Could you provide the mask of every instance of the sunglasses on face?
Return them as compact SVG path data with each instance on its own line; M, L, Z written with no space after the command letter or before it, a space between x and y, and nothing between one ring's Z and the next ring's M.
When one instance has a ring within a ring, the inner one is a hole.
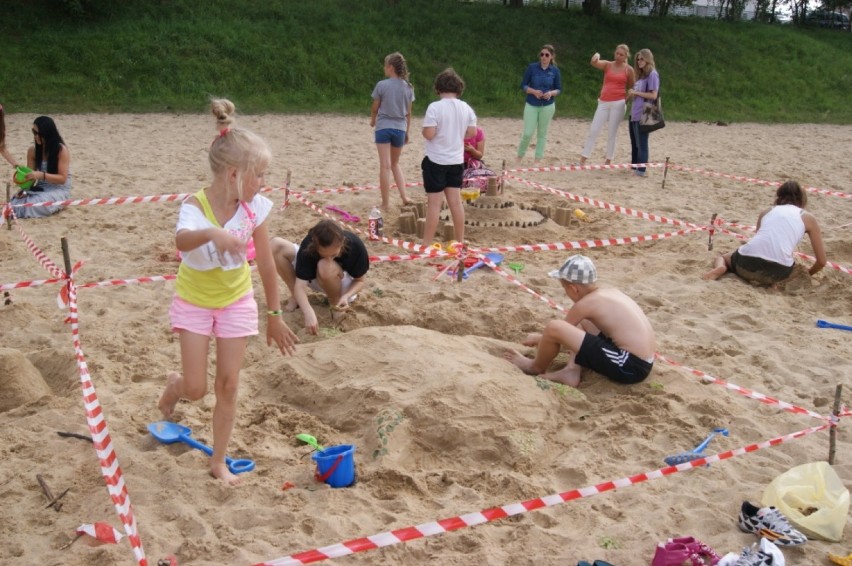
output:
M551 57L551 54L546 52L543 52L539 54L540 59L542 57Z
M38 130L33 129L32 132L33 135L35 136L39 136L40 134Z

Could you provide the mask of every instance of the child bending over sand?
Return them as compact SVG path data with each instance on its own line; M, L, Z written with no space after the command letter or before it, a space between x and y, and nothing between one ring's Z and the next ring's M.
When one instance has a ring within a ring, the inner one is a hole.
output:
M757 233L745 244L732 252L714 258L713 268L702 277L707 280L715 280L730 271L749 282L765 285L773 285L786 279L792 274L794 266L794 253L800 241L807 232L816 258L815 263L809 268L809 274L814 275L824 267L827 261L825 250L818 221L812 214L804 210L807 204L807 196L797 181L787 181L777 188L774 206L762 212L757 219Z
M630 384L640 382L646 378L652 369L656 347L654 331L642 309L629 297L617 289L598 288L596 268L590 258L580 255L570 256L559 270L553 271L548 275L559 279L566 294L574 303L564 319L548 322L541 334L529 334L522 344L537 347L536 356L532 361L513 349L507 349L503 356L527 374L536 375L574 387L579 386L582 368L589 368L618 383ZM553 372L546 372L563 346L572 352L569 362L563 369Z
M333 323L337 323L345 316L350 303L364 286L370 265L368 252L365 245L356 234L344 230L331 220L321 220L309 232L299 245L282 238L273 238L271 244L277 271L287 286L291 295L284 309L288 313L300 308L304 315L305 329L312 335L318 335L318 321L316 313L310 304L307 294L308 288L325 293L331 306Z
M176 246L183 256L176 282L176 292L169 312L173 331L179 332L183 375L171 371L158 405L165 417L170 419L180 398L199 400L206 394L208 349L211 335L216 337L215 407L213 413L213 451L210 462L210 474L231 486L240 482L229 470L224 459L235 421L239 376L249 336L258 334L258 306L254 298L250 269L246 257L247 242L253 237L256 253L255 259L270 309L267 318L267 345L275 343L283 354L294 354L297 338L282 320L276 272L265 221L272 208L272 201L258 194L271 157L267 144L253 132L239 128L230 128L235 110L233 103L227 100L212 100L211 107L220 131L209 149L209 160L213 175L212 184L189 197L182 203L176 229Z

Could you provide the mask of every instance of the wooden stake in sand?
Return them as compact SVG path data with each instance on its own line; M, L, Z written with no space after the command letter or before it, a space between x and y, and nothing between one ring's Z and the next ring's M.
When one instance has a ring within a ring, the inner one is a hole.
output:
M94 442L93 441L92 437L76 433L71 432L67 432L57 431L57 434L62 437L71 438L77 438L82 440L86 440L90 442Z
M664 170L664 174L662 182L662 187L664 190L666 180L669 163L669 157L666 157L665 162Z
M57 512L61 510L63 504L58 501L67 494L70 489L70 487L61 493L58 497L54 497L53 493L42 476L37 473L36 478L49 501L48 505L45 508L53 507Z
M715 230L715 225L714 223L717 217L717 213L714 213L711 217L710 222L710 226L708 240L708 251L712 251L713 247L713 238Z
M61 239L61 247L63 255L66 276L70 277L71 273L71 263L69 249L67 240L64 236Z
M836 452L836 426L830 427L829 436L829 443L830 441L828 460L829 465L833 465L834 463ZM842 389L842 385L838 384L836 387L834 403L832 413L836 419L839 417L839 413Z
M7 182L6 187L6 201L7 203L11 201L11 192L10 183ZM9 216L6 220L7 225L7 229L11 231L12 227L11 216Z

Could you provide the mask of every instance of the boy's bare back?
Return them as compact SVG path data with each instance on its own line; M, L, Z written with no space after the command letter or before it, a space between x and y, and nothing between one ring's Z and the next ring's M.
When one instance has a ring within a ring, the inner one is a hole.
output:
M651 358L656 350L655 336L651 323L637 303L618 289L610 288L596 288L577 301L567 314L566 320L573 325L579 324L584 319L590 321L619 347L643 359Z

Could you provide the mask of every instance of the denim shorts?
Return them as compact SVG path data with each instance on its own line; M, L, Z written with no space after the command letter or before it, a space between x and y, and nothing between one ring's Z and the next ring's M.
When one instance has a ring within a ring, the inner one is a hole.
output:
M385 129L379 129L375 131L375 144L381 144L390 143L394 147L398 148L405 146L406 131L397 129L387 128Z

